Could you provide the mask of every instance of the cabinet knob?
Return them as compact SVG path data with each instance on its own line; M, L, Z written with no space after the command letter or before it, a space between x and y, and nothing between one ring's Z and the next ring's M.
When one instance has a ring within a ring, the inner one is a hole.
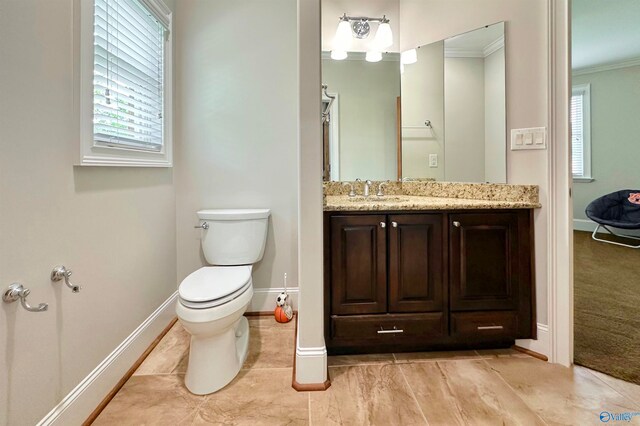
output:
M392 227L396 228L398 227L398 223L394 221L393 223L392 221Z
M458 221L453 221L453 226L458 227L458 229L461 225L462 224Z
M382 228L386 228L386 223L384 222L380 222L380 227Z

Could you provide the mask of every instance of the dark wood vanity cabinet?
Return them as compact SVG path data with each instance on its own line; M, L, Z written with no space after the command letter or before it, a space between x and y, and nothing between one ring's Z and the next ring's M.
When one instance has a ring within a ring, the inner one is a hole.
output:
M331 218L331 281L332 285L331 298L331 315L386 313L387 307L387 252L386 215L365 215L363 216L336 216Z
M413 312L425 312L442 311L445 307L444 270L445 265L443 261L445 257L443 253L446 243L443 238L443 219L441 214L431 214L409 215L388 215L389 230L388 257L389 270L388 281L388 312L400 313Z
M530 210L505 210L499 211L421 212L349 213L325 212L325 279L326 339L330 353L346 353L498 346L512 344L515 338L535 338L533 299L533 260L532 219Z
M532 221L529 211L516 211L449 214L449 236L450 246L449 277L451 324L452 335L473 340L497 338L529 338L535 336L533 317L533 252Z

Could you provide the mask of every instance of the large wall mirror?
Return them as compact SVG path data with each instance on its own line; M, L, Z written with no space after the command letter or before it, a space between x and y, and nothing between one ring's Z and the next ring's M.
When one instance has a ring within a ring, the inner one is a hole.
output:
M322 65L323 91L323 136L325 156L324 180L353 180L357 178L381 180L423 180L506 183L506 115L504 26L501 22L427 45L420 46L403 53L384 53L381 61L367 62L364 54L352 53L345 60L333 60L328 52L323 52Z

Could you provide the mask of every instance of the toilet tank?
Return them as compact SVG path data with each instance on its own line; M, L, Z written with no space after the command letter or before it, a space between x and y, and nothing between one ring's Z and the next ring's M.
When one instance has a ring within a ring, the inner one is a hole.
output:
M201 241L203 251L206 261L212 265L244 265L253 264L262 259L266 242L270 209L209 209L196 212L200 220L208 225L208 229L203 229Z

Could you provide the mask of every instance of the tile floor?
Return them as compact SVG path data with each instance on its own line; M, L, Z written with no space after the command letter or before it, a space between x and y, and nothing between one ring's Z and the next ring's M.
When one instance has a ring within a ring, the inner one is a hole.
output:
M223 390L208 396L192 396L182 384L188 357L189 336L177 322L95 421L95 425L207 425L211 424L264 425L505 425L579 425L600 424L599 412L640 412L640 386L633 385L581 367L567 368L549 364L510 349L329 357L329 374L333 385L325 392L296 393L291 387L295 323L278 324L270 317L250 317L251 340L249 357L239 375ZM640 424L640 415L630 422Z

